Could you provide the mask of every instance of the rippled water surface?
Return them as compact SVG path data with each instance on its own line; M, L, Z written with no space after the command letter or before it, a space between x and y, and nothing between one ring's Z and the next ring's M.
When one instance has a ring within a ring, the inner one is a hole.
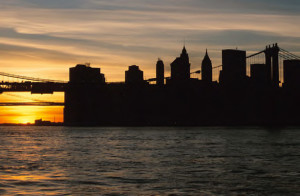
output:
M255 128L82 128L60 127L0 127L0 195L13 195L17 194L30 195L167 195L300 195L300 129L294 128L275 129Z

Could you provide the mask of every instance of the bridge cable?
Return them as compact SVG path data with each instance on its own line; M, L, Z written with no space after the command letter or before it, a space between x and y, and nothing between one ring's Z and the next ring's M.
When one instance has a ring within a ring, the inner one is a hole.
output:
M45 82L60 83L68 83L65 81L57 80L45 79L32 77L24 76L13 74L2 72L0 72L0 75L3 76L14 78L22 79L32 81L41 82Z

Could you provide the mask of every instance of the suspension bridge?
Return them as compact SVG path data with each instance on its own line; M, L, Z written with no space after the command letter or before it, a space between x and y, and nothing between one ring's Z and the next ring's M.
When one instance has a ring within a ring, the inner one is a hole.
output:
M26 76L18 75L2 72L0 72L0 76L4 77L0 84L0 95L5 91L7 95L30 100L34 102L0 102L0 106L62 106L65 104L62 102L52 102L36 99L31 99L33 98L12 94L7 94L10 92L30 92L33 94L52 94L55 92L64 92L66 87L67 81L54 80L31 77Z
M0 72L0 77L2 76L2 80L0 83L0 94L7 92L31 92L31 94L52 94L55 92L65 92L66 87L68 82L66 81L47 79L25 76L2 72ZM286 50L279 47L277 43L272 45L267 46L264 50L257 52L246 57L246 71L248 78L250 76L251 65L258 64L262 64L266 66L267 72L267 79L272 82L275 86L279 86L284 79L283 68L283 64L284 60L300 60L300 57ZM50 102L42 100L32 100L35 102L9 102L1 103L0 101L0 106L18 106L22 105L43 106L62 106L65 104L61 102ZM223 65L213 66L213 77L219 74L221 69ZM156 78L150 78L145 81L151 82L156 81ZM191 72L191 74L200 74L201 70Z

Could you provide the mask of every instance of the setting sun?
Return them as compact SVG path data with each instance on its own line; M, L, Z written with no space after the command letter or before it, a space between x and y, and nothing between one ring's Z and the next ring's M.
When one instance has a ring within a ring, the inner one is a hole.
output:
M61 106L53 106L49 107L43 106L3 106L5 107L0 107L1 114L0 115L0 123L20 123L24 124L29 123L34 123L35 120L39 119L48 120L54 122L63 122L63 107Z

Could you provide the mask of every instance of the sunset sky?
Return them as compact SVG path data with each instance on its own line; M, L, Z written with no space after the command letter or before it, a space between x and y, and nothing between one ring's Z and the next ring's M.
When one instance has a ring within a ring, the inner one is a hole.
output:
M206 49L207 48L214 66L221 64L221 50L227 48L237 48L247 50L248 54L261 50L268 44L278 42L281 47L300 56L300 0L175 0L0 0L0 72L53 79L68 80L68 68L79 63L90 62L92 66L101 68L101 72L105 74L107 81L124 81L124 72L129 65L136 64L144 71L145 78L155 77L155 64L158 57L165 61L167 75L169 72L169 65L181 51L184 41L191 60L192 70L199 69ZM7 122L31 122L35 119L43 117L47 120L53 120L53 116L57 116L56 119L62 121L62 108L30 107L0 107L0 123ZM0 97L0 102L16 99L16 92L9 96L4 93ZM63 101L63 94L48 95L50 99ZM21 94L30 98L30 93ZM36 96L41 99L45 99L45 96Z

